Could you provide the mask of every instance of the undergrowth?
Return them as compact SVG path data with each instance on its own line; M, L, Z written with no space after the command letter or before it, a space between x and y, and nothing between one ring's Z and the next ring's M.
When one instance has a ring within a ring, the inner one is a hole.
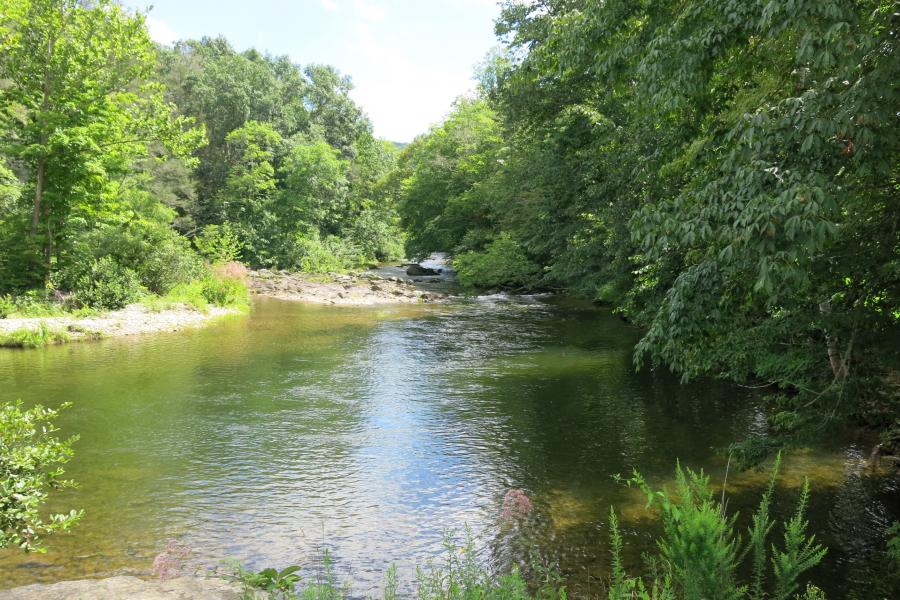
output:
M41 322L36 328L21 328L5 334L0 334L0 347L15 348L41 348L48 345L64 343L70 341L71 337L67 332L61 330L49 328L45 323Z

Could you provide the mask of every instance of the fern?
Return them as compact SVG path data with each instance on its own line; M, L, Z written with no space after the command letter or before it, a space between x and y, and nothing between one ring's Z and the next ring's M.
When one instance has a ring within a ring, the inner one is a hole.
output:
M804 572L817 565L825 555L827 551L824 547L816 543L814 535L807 536L806 532L808 525L805 514L809 498L809 481L805 478L797 509L793 517L787 523L784 536L784 551L778 551L773 545L772 549L773 553L772 562L776 582L775 595L775 600L787 600L799 587L798 578Z
M771 503L780 466L781 456L780 451L776 456L772 469L768 487L762 497L758 508L752 518L752 523L749 533L749 544L748 548L752 553L752 575L749 590L749 600L764 600L765 596L764 588L767 557L767 551L766 540L774 524L769 515Z

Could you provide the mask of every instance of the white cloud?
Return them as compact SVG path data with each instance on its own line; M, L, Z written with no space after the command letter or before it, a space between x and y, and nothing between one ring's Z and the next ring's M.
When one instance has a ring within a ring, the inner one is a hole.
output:
M333 12L337 10L338 6L336 0L320 0L322 6L325 10Z
M165 45L170 45L179 39L178 34L164 21L149 15L146 18L146 23L150 37L158 43Z
M409 142L415 135L425 132L428 126L442 120L457 97L470 91L474 87L469 74L465 72L456 77L429 64L416 60L406 47L394 44L379 35L367 23L359 22L354 27L353 51L359 56L365 57L365 68L354 77L355 87L350 96L364 109L374 124L376 136L394 141Z

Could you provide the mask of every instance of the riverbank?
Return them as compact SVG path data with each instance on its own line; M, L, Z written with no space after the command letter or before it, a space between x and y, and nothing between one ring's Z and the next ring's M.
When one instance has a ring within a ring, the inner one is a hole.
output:
M285 271L272 271L264 269L249 272L249 287L253 294L285 300L342 306L366 306L386 304L403 304L432 303L444 301L449 297L445 294L421 289L412 283L397 277L383 277L375 273L349 274L338 274L334 273L320 274L292 273Z
M34 584L0 592L0 598L7 600L70 600L74 598L98 600L238 600L242 597L242 586L238 583L212 578L182 577L165 581L147 581L131 576L118 576L105 579L67 581L50 584Z
M123 309L85 317L68 316L13 318L0 319L0 346L13 347L29 347L73 341L166 332L174 332L203 325L222 316L240 313L238 309L210 306L203 312L188 304L173 303L159 310L140 304L131 304Z

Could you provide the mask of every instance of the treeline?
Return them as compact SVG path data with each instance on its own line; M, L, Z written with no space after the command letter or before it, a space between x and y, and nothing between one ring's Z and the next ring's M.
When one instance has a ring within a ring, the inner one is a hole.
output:
M223 38L180 42L172 48L160 48L150 40L142 14L130 12L111 0L0 0L0 292L65 298L81 306L116 308L147 293L165 295L177 286L208 276L208 264L236 259L253 266L335 271L403 252L398 218L383 183L396 158L394 145L374 139L370 121L350 98L351 81L327 65L298 66L285 57L266 56L254 50L236 52Z
M665 1L531 0L506 2L496 28L503 47L489 58L478 74L481 91L476 98L461 99L446 121L418 139L400 157L401 211L415 255L441 249L454 253L461 280L476 287L568 288L613 305L622 316L647 329L635 355L637 364L668 366L686 380L709 374L768 389L775 403L769 436L744 447L748 458L765 451L773 440L852 416L895 431L882 450L898 452L898 354L900 350L900 217L897 16L895 4L877 0Z

